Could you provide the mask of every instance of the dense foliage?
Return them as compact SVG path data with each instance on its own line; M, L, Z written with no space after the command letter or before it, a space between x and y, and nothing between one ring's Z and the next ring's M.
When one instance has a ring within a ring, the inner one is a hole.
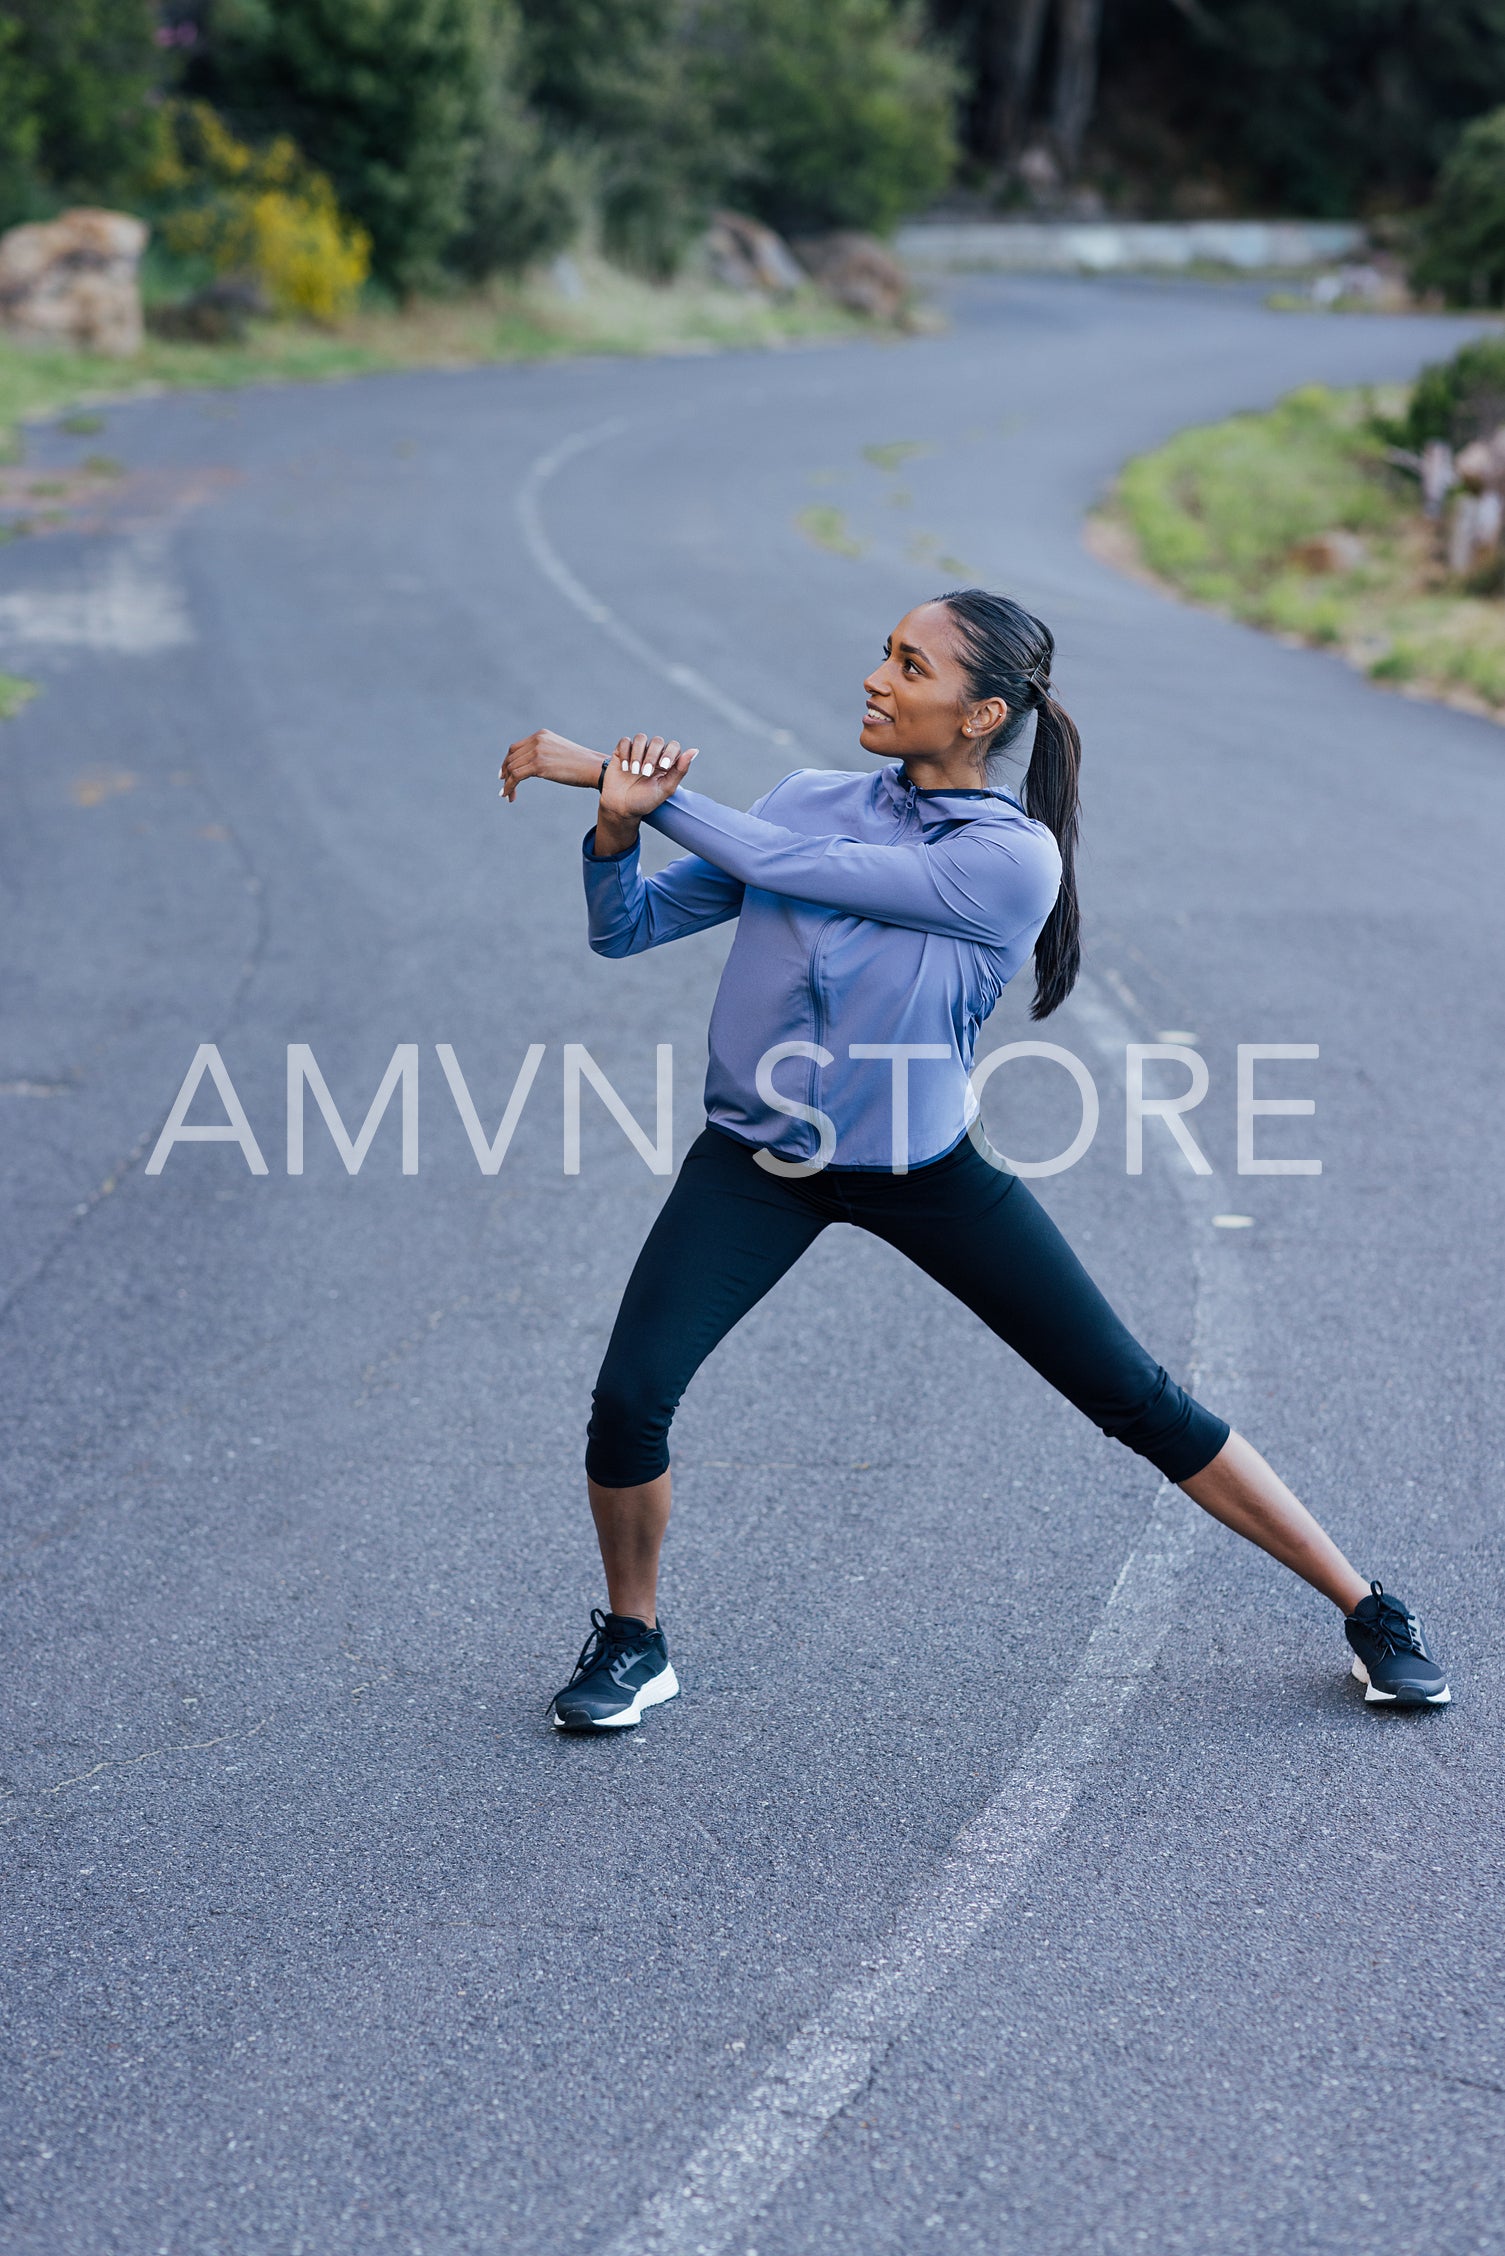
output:
M327 181L326 223L369 237L372 273L398 293L519 267L592 229L611 255L654 275L669 273L713 208L731 203L794 235L841 227L886 229L946 187L961 152L963 183L1004 200L1037 194L1052 171L1140 211L1284 210L1314 214L1418 208L1443 176L1425 241L1425 275L1462 302L1505 301L1505 126L1485 116L1505 102L1505 0L1103 0L801 0L0 0L0 225L86 199L150 205L173 100L207 102L239 144L262 151L290 141L309 175Z
M1089 178L1151 210L1226 206L1318 215L1419 204L1463 124L1505 100L1505 0L1105 0L1098 57L1100 96L1083 167ZM963 134L974 159L991 169L1027 143L1052 137L1058 47L1068 13L1056 0L930 0L937 23L956 41L968 78ZM1042 25L1020 88L1013 85L1017 26L1033 13Z
M237 128L257 138L286 133L332 182L340 201L370 233L377 272L400 289L433 281L466 221L467 194L483 129L483 0L216 0L194 82Z
M364 230L344 218L328 178L308 167L293 141L282 135L259 151L235 139L209 104L177 101L164 105L158 152L143 177L167 247L189 261L200 260L216 276L255 276L273 311L331 323L352 309L369 270L370 241Z
M1438 288L1452 303L1497 306L1505 301L1505 107L1477 119L1465 129L1443 167L1435 196L1425 216L1415 278L1422 286Z
M45 209L58 198L120 194L154 136L154 105L170 52L158 43L158 13L151 0L5 0L0 19L0 195L6 200L0 223Z
M665 270L718 202L731 202L789 233L812 233L842 226L885 230L944 189L955 162L952 73L908 0L698 0L521 0L527 25L525 55L532 102L590 166L608 249L652 270Z
M728 142L742 148L741 202L780 230L797 236L841 227L889 229L908 211L925 206L945 186L953 165L954 76L946 61L923 41L920 19L913 9L896 10L889 0L760 0L730 0L711 29L716 115Z
M717 204L732 201L796 232L843 226L886 228L944 188L954 163L952 77L913 0L551 0L113 0L8 0L0 26L0 224L86 195L147 204L160 168L163 98L178 89L213 108L232 135L253 148L291 142L369 239L374 273L399 292L432 285L448 271L472 279L550 254L592 217L608 252L650 273L669 273Z
M1483 337L1466 344L1447 361L1425 366L1412 390L1404 417L1383 434L1417 451L1430 440L1442 439L1458 449L1475 439L1489 436L1505 422L1505 338Z

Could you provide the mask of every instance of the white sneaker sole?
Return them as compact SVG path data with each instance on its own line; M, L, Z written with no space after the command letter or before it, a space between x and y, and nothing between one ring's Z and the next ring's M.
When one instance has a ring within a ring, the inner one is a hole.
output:
M599 1731L627 1728L637 1724L646 1710L670 1700L679 1694L680 1687L672 1664L667 1664L663 1671L640 1687L632 1702L616 1715L588 1724L566 1724L555 1710L553 1717L554 1727L562 1730Z
M1423 1701L1400 1703L1396 1694L1386 1692L1374 1686L1361 1659L1354 1656L1351 1667L1351 1675L1366 1686L1365 1698L1366 1704L1447 1705L1451 1700L1451 1689L1445 1685L1438 1694L1424 1696Z

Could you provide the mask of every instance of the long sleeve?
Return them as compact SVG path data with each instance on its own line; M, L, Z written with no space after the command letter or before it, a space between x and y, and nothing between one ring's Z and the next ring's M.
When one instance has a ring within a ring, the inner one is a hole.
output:
M1053 841L1036 826L1002 829L970 823L934 843L871 844L845 836L809 836L734 809L682 787L646 819L662 833L746 887L782 895L884 923L995 947L1044 922L1059 888L1060 865Z
M617 857L596 858L589 831L584 842L583 867L587 903L589 944L594 952L612 958L629 956L736 917L745 892L742 883L709 862L690 854L652 877L643 879L637 846Z

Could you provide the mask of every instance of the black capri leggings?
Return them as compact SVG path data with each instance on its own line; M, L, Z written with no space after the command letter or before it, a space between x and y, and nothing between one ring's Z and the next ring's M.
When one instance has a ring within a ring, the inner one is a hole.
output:
M626 1488L653 1480L669 1467L668 1431L682 1394L701 1363L833 1221L863 1227L899 1250L961 1301L1094 1423L1179 1483L1207 1466L1231 1431L1173 1380L1122 1324L1023 1180L994 1168L966 1137L945 1156L904 1175L834 1167L804 1178L776 1177L757 1165L753 1151L722 1131L708 1127L695 1142L637 1260L621 1305L593 1397L586 1460L587 1474L600 1485Z

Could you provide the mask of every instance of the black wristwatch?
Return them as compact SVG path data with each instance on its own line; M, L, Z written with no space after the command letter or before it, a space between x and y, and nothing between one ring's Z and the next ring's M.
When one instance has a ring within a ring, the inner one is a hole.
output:
M611 765L611 760L609 756L603 759L596 787L599 796L603 789L605 777Z

